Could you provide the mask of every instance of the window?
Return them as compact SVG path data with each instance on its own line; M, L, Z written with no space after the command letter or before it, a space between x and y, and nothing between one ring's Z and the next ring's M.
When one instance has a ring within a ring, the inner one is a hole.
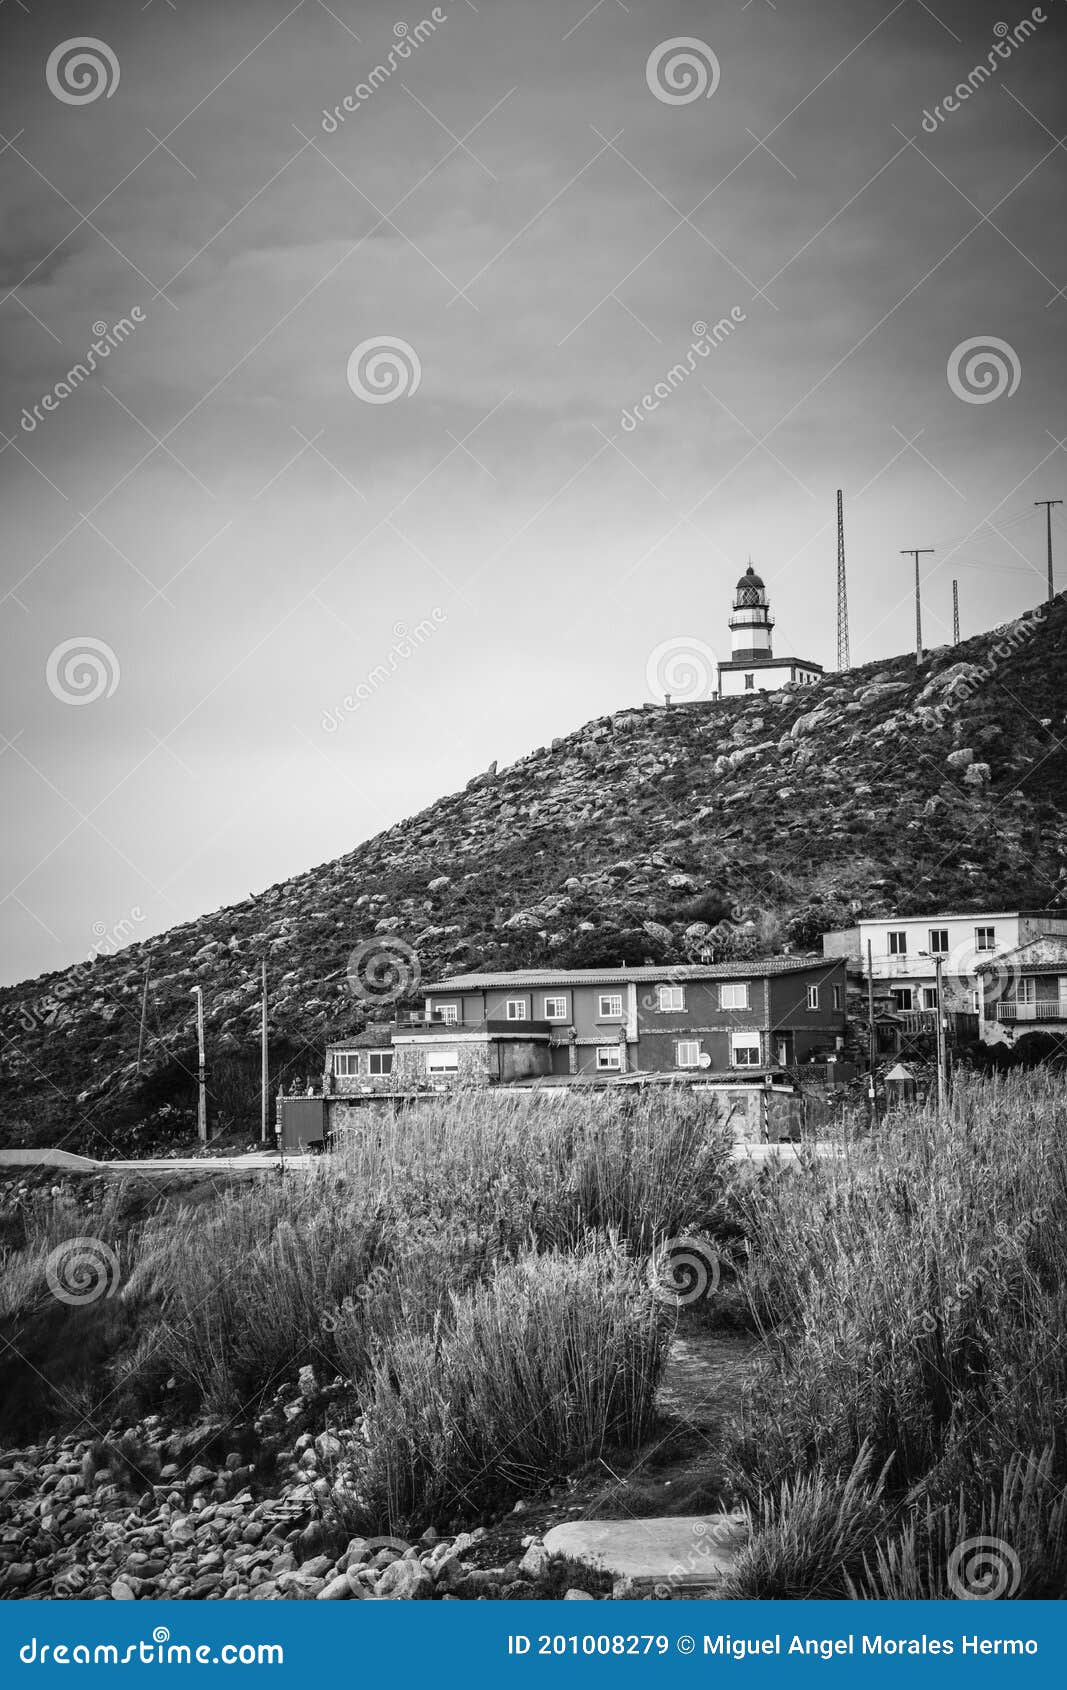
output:
M427 1052L427 1073L432 1074L458 1073L458 1050L431 1050Z
M695 1068L699 1066L701 1053L699 1041L678 1041L676 1049L676 1060L678 1068Z
M910 1011L914 1008L913 997L913 989L909 987L891 987L891 995L896 1011Z
M819 989L818 985L808 985L806 994L807 1002L807 1008L810 1010L818 1010L819 1006Z
M747 983L731 983L720 986L720 1008L725 1009L747 1009L749 1005L749 993Z
M949 938L948 929L930 929L929 934L929 949L932 954L947 955L949 948Z
M619 1045L612 1045L596 1047L596 1067L598 1071L613 1070L620 1070L622 1065L622 1054Z
M753 1032L731 1034L731 1065L737 1067L759 1067L761 1062L761 1050L758 1032Z
M623 1012L623 1003L622 994L600 994L599 999L598 1019L621 1019Z
M368 1071L370 1075L382 1076L391 1074L393 1070L393 1052L389 1050L382 1050L368 1052Z
M452 1025L458 1024L459 1018L459 1005L455 1003L447 1003L436 1006L432 1011L432 1019L438 1019L447 1024Z
M1034 1003L1037 997L1036 986L1036 979L1032 976L1021 978L1018 982L1016 993L1017 1001L1024 1003Z
M971 1003L971 1008L973 1013L980 1013L981 1005L981 998L979 990L975 989L970 993Z
M567 999L565 995L545 996L544 1001L544 1018L549 1021L566 1021L568 1016Z
M975 930L975 950L994 950L996 946L995 928L991 926L977 926Z
M526 1020L528 1018L527 1005L525 999L508 999L506 1003L506 1019L510 1021Z
M938 996L936 987L922 987L922 1008L925 1010L936 1010L938 1006L937 998Z
M680 1012L685 1010L685 991L683 986L677 985L659 985L658 990L658 1007L660 1012Z
M359 1073L359 1054L355 1052L336 1052L333 1059L334 1069L334 1074L339 1077L356 1077Z
M754 674L746 673L744 678L745 690L754 690L755 684L755 679Z
M834 1011L839 1011L842 1007L842 987L837 983L832 986L832 1002Z
M887 935L888 953L892 955L907 955L907 932L902 930L889 931Z

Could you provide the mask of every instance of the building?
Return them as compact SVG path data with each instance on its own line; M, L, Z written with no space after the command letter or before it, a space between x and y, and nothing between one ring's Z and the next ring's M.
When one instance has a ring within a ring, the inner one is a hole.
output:
M815 662L797 658L776 658L773 654L774 619L770 611L764 582L750 562L738 582L729 624L731 631L731 660L718 664L719 694L723 698L747 693L776 690L788 684L811 684L819 680L823 673L822 667Z
M1014 1044L1029 1034L1037 1032L1067 1035L1067 936L1050 934L1029 939L1021 945L980 963L977 970L979 1005L979 1032L984 1041Z
M759 1073L835 1057L844 1033L845 963L811 956L782 956L751 961L661 968L648 966L573 970L532 969L512 972L462 974L426 987L423 1011L392 1028L390 1050L358 1048L356 1041L332 1047L332 1089L357 1090L387 1076L396 1084L430 1084L460 1080L503 1085L545 1077Z
M628 967L576 970L541 969L460 975L427 986L422 1009L387 1028L371 1028L328 1045L321 1093L279 1099L279 1127L286 1149L310 1143L357 1123L363 1103L385 1097L405 1103L459 1086L531 1087L549 1095L584 1089L683 1082L720 1097L742 1139L797 1137L811 1109L799 1081L844 1083L854 1072L839 1056L845 1035L845 963L811 956L783 956L751 961L670 968Z
M1067 937L1067 916L1062 912L1019 910L881 917L859 920L854 928L822 934L823 955L846 960L851 974L866 979L869 964L875 983L889 995L894 1009L901 1013L937 1011L938 1007L937 979L940 966L945 1012L976 1016L979 1009L979 968L1039 938L1052 935Z

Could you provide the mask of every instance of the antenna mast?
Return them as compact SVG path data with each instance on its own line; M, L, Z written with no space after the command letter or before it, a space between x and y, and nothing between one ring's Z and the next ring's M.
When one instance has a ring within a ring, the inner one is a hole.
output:
M844 541L843 498L842 490L837 490L837 668L839 672L850 667L849 635Z

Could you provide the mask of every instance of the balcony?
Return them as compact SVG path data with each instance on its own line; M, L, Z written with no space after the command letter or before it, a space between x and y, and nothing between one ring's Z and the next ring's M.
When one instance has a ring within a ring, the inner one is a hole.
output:
M449 1021L438 1015L428 1017L424 1015L413 1014L397 1022L395 1034L402 1036L418 1035L453 1036L476 1034L487 1036L546 1036L557 1030L559 1024L542 1020L494 1018L471 1021Z
M1018 1023L1023 1022L1067 1022L1067 999L1050 999L1030 1002L1007 1000L987 1006L986 1016L1000 1022Z

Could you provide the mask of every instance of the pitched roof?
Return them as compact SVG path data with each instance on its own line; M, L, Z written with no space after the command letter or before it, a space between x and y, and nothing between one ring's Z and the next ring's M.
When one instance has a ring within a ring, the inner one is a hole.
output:
M995 954L978 964L976 973L1010 974L1014 971L1031 969L1064 971L1067 966L1067 935L1038 935L1012 950Z
M621 984L641 982L681 983L704 980L753 978L814 971L826 972L840 964L840 959L829 959L814 954L806 956L789 955L702 965L674 965L572 969L551 969L537 968L513 971L460 974L425 985L422 989L425 993L486 990L496 988Z

